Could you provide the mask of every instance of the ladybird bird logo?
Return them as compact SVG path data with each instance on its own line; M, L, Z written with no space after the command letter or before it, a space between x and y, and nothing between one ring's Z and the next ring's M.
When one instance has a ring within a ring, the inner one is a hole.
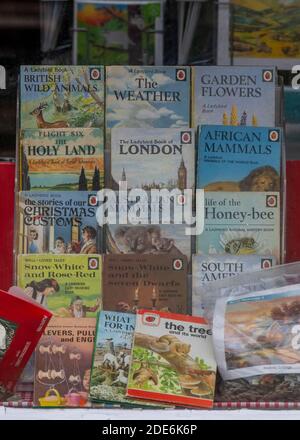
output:
M96 195L89 195L88 198L88 205L93 207L97 206L98 202L97 197Z
M185 132L181 132L181 143L185 144L189 144L191 143L192 135L191 137L191 132L187 131L183 131Z
M186 70L184 69L177 69L176 72L176 80L179 81L185 81L186 79Z
M266 198L266 206L270 208L276 208L277 206L277 195L267 195Z
M277 130L270 130L269 133L269 141L274 142L278 141L279 139L279 131Z
M91 68L89 74L90 72L90 80L100 80L101 78L101 72L99 68Z
M261 259L261 269L267 269L272 267L272 259Z
M173 260L173 269L177 271L181 270L183 267L183 263L182 259L177 259Z
M97 270L99 267L99 262L98 258L89 258L88 261L88 268L92 270Z
M273 80L273 72L270 70L263 70L263 81L266 82L272 82Z
M143 315L142 321L144 325L153 326L158 326L160 322L160 316L154 313L147 313Z

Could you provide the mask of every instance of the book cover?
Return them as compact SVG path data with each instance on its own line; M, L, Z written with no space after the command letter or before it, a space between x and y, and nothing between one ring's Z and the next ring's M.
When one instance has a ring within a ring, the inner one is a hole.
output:
M42 407L91 407L88 397L93 351L95 336L96 318L77 319L69 318L52 318L41 339L35 351L35 363L34 394L33 401L35 406Z
M101 257L97 255L44 255L19 255L18 260L18 285L23 288L28 296L34 299L45 307L52 311L53 315L57 317L64 317L83 318L95 317L101 306L102 264Z
M236 66L196 66L192 68L193 84L192 102L193 122L192 126L196 128L199 125L207 124L226 125L244 125L273 127L275 124L275 98L276 72L274 68L270 67Z
M171 403L184 406L212 408L213 403L216 373L216 365L213 353L211 330L203 318L148 310L138 310L136 317L136 326L134 336L132 355L132 361L130 365L127 395L131 397L140 398Z
M20 175L20 185L22 190L41 191L63 191L92 190L97 191L104 187L104 163L103 140L103 133L102 129L96 128L86 128L78 129L62 128L60 129L30 129L22 130L20 141L20 162L21 166Z
M238 193L228 192L205 192L204 211L204 231L196 237L196 241L197 253L213 255L217 254L240 255L250 254L265 255L271 255L275 257L277 261L280 261L280 195L277 191L273 193L269 192L242 192Z
M21 67L20 74L20 129L35 128L54 129L72 127L96 127L104 129L104 71L102 66L68 66L26 65Z
M111 177L110 188L118 190L119 186L119 181L126 182L128 189L135 188L141 188L148 191L152 189L166 189L170 190L177 188L181 190L194 188L195 170L194 160L195 150L194 134L193 130L170 128L166 129L162 128L153 129L119 128L113 128L111 131Z
M161 255L105 255L103 266L103 309L107 310L123 312L131 312L135 313L138 309L144 308L169 311L176 313L186 313L187 309L187 259L183 256L181 257Z
M198 153L197 184L197 188L203 188L207 191L280 191L281 153L281 143L282 133L279 128L241 127L226 127L219 125L203 125L199 131Z
M200 255L194 254L192 260L192 314L196 316L203 316L202 294L203 286L207 283L221 280L249 271L254 271L269 268L276 264L276 259L271 256L247 255ZM216 298L212 298L213 301Z
M18 223L19 221L17 236L19 254L38 254L42 253L65 254L79 254L101 253L102 247L102 228L97 224L96 214L98 206L97 196L96 192L79 191L45 192L28 192L19 192L18 205Z

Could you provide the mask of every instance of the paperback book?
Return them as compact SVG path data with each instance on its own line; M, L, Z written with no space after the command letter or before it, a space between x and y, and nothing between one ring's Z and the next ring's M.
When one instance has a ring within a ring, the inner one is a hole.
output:
M221 125L203 125L199 131L198 153L197 184L197 188L203 188L207 191L280 191L281 155L281 142L282 134L280 128L240 127L225 127Z
M57 129L71 127L93 127L104 128L104 69L100 66L71 66L63 65L59 66L35 65L27 65L21 66L20 75L20 129L34 128Z
M44 255L19 255L18 260L18 285L23 288L28 296L34 299L52 312L55 317L78 318L86 318L95 317L101 306L102 263L100 255Z
M101 253L102 247L102 228L98 225L96 214L98 206L97 193L85 191L39 192L28 192L19 192L18 205L18 219L19 223L17 235L18 249L18 254L40 254L44 253L63 254L79 254Z
M211 330L203 318L156 311L138 310L136 317L136 326L134 336L131 365L130 363L127 393L129 397L146 399L170 403L183 406L212 408L213 403L216 373L216 365L213 353Z
M280 195L278 192L242 192L238 193L230 192L206 192L204 206L204 230L196 239L197 253L208 255L225 254L238 256L247 254L267 255L271 255L275 257L277 261L280 261Z
M187 260L185 256L178 257L163 255L105 255L103 266L103 309L113 311L136 313L138 309L145 308L155 310L161 310L170 311L176 313L187 313Z
M40 407L88 407L91 405L88 399L92 359L95 336L96 318L77 319L67 318L52 318L41 339L36 349L35 356L34 399L34 405Z
M21 132L20 147L20 185L22 190L43 191L85 191L90 190L97 191L104 187L104 163L103 140L103 131L99 128L85 128L79 129L61 128L59 129L26 129Z
M229 125L244 125L273 127L275 124L275 94L277 73L273 67L234 66L196 66L192 68L193 85L192 100L193 113L192 117L193 121L193 128L204 124Z

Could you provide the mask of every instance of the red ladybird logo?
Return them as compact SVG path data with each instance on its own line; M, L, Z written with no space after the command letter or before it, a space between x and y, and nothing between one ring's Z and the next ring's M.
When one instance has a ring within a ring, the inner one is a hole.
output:
M278 130L270 130L269 133L269 140L273 142L275 142L279 140L279 134Z
M90 71L90 79L93 80L99 80L101 78L101 74L100 69L96 68L91 68Z
M181 132L181 142L184 144L190 144L191 142L191 133L188 131L184 131L186 132Z
M273 72L270 70L264 70L263 73L263 81L266 82L271 82L273 79Z
M272 260L270 259L262 259L261 262L261 268L263 269L267 269L271 267L272 267Z
M97 201L97 196L95 195L90 195L88 199L88 202L89 206L97 206L98 200Z
M185 81L186 79L186 70L184 69L177 69L176 72L176 80L179 81Z
M177 199L177 203L179 206L183 206L185 203L185 197L182 193L181 195L178 195Z
M173 269L177 271L181 270L183 267L183 261L180 259L177 259L173 260Z
M145 313L147 314L143 315L142 322L143 320L143 324L151 326L158 326L160 322L160 318L159 315L152 313Z
M268 195L266 198L266 206L270 208L274 208L277 207L277 195Z
M98 269L99 265L99 262L97 258L89 258L88 263L88 268L94 270Z

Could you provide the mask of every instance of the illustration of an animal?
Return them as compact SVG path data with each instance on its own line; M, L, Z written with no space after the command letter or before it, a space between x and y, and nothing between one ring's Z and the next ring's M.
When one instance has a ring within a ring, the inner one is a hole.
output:
M128 379L126 375L125 376L125 371L123 369L119 369L121 370L118 370L118 375L116 379L112 382L112 385L118 383L125 385L127 385Z
M121 367L125 369L129 367L130 361L131 356L127 354L124 352L120 352L117 358L118 363L122 366Z
M117 357L111 353L106 353L104 356L102 365L106 367L110 368L114 370L118 370L119 368L119 364L117 360Z
M115 238L123 245L125 246L127 252L140 253L151 253L153 248L152 241L152 236L151 234L155 232L160 238L160 228L156 226L147 227L145 226L138 226L130 227L126 226L122 226L117 229L115 234Z
M149 368L145 362L142 362L140 368L134 372L132 377L135 384L139 386L139 385L142 386L146 384L146 383L151 380L156 386L158 383L158 378L156 374Z
M47 108L49 104L45 103L41 103L31 112L30 113L31 115L36 117L36 121L38 129L39 128L65 128L69 127L69 123L61 120L53 122L46 122L43 116L43 110Z

